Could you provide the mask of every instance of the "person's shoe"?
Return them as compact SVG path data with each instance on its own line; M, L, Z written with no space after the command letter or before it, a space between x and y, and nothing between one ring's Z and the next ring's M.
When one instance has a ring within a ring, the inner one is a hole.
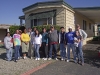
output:
M69 62L69 60L66 61Z
M82 63L82 66L84 66L84 63Z
M47 60L47 58L44 58L44 60Z
M40 58L37 58L37 60L40 60Z
M32 57L29 58L32 59Z
M17 62L17 60L14 60L14 62Z
M48 58L48 60L51 60L53 58Z
M61 62L62 61L65 59L61 58Z
M35 58L35 60L38 60L38 58Z
M77 61L75 59L74 62L75 63L77 64Z
M58 60L56 57L55 60Z

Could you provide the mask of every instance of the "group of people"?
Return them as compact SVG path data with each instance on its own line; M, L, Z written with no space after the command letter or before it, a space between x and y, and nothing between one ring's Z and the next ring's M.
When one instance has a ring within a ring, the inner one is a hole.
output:
M55 26L51 26L49 31L47 32L45 27L44 29L43 27L42 32L40 35L40 32L35 28L34 27L33 32L31 28L28 28L28 32L25 28L23 32L19 30L16 30L16 33L12 36L14 37L11 37L9 31L7 34L5 38L4 39L4 43L7 53L7 60L10 61L12 60L13 48L13 44L14 46L14 61L17 62L18 58L19 60L22 55L23 59L26 59L28 57L32 58L35 57L35 60L40 60L40 56L41 58L39 50L41 50L42 54L41 55L42 55L42 59L45 60L49 60L53 59L58 60L57 57L57 47L59 43L60 51L61 59L62 61L65 60L68 62L70 61L70 50L72 50L74 61L75 63L79 63L83 65L84 65L84 61L82 47L83 39L84 41L87 37L87 35L85 31L81 29L80 30L80 25L76 25L76 30L74 31L72 31L72 27L70 27L68 28L68 32L65 32L65 31L64 27L61 27L59 32L53 27Z

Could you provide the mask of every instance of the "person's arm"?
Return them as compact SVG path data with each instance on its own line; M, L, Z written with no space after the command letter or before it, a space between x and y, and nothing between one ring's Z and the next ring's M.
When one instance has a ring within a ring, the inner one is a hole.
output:
M9 47L7 42L7 38L5 36L4 40L4 44L6 49L7 49L11 48Z
M13 36L13 41L15 47L14 36L13 34Z
M87 37L87 33L83 30L81 30L83 35L83 39L84 41Z
M42 35L41 34L39 35L40 39L40 44L41 42L40 46L41 48L42 40Z
M67 32L65 35L65 44L67 44Z

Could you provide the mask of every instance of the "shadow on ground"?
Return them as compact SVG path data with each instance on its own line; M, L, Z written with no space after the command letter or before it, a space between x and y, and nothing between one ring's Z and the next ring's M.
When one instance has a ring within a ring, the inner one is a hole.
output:
M100 57L98 57L98 51L94 50L96 51L86 50L84 50L84 55L85 63L86 63L94 67L100 68Z

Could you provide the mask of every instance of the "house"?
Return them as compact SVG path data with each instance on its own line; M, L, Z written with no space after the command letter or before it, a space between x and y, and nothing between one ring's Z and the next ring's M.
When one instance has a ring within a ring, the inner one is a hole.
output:
M12 25L0 24L0 42L3 42L5 36L8 31L9 33L9 27Z
M55 25L64 26L66 31L68 31L68 27L70 26L74 28L72 29L75 30L75 24L80 24L81 28L88 34L88 37L86 41L90 40L90 38L91 40L93 36L97 36L98 31L97 30L97 26L100 22L100 18L99 20L100 14L99 15L100 11L100 7L90 7L78 8L74 8L62 0L63 1L57 0L59 1L53 1L43 2L39 2L31 5L24 8L23 9L24 15L19 17L21 26L22 24L22 20L25 20L25 24L26 28L27 28L39 25Z

